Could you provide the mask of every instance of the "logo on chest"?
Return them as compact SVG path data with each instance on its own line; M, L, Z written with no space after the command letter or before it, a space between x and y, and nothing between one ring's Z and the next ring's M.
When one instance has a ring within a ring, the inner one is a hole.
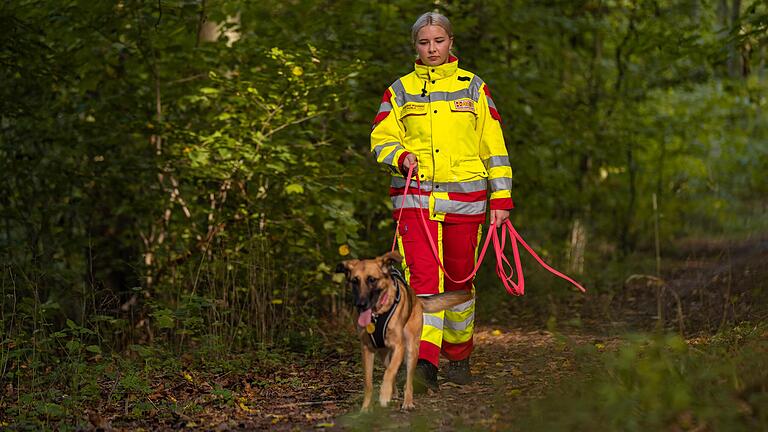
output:
M410 115L419 114L424 114L427 112L427 108L425 104L406 103L402 108L402 116Z
M459 100L455 100L451 102L453 111L459 111L474 112L475 108L474 101L470 99L461 99Z

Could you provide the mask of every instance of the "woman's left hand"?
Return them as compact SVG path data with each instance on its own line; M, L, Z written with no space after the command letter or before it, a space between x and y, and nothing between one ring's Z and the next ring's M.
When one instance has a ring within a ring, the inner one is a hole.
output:
M490 217L490 221L495 227L499 227L503 225L509 218L510 212L507 210L491 210Z

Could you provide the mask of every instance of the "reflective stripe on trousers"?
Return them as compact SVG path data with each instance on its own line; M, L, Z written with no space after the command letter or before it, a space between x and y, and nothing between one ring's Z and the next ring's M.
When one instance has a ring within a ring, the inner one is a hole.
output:
M420 358L425 359L437 365L441 351L449 360L462 360L471 354L475 304L474 299L444 311L429 314L425 313L420 348ZM462 289L475 289L470 281L459 285L446 280L435 260L422 225L416 218L403 216L398 233L398 248L404 259L404 273L407 281L418 295L428 295ZM438 252L449 274L456 279L464 278L473 270L480 236L482 232L479 223L449 224L428 220L428 226L438 245Z

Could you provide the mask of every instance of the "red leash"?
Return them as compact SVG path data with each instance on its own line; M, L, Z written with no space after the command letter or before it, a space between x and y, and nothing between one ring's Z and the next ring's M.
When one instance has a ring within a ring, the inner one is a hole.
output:
M439 257L439 251L427 225L423 211L419 211L420 221L427 235L430 246L437 262L446 277L454 283L464 283L475 276L484 258L491 240L493 240L494 248L496 255L496 273L503 283L507 292L513 295L523 295L525 282L519 250L518 242L549 272L569 282L582 292L586 292L585 288L568 276L548 265L523 239L508 219L502 226L501 241L499 239L496 227L493 223L489 226L489 230L474 269L467 277L461 280L455 280L447 272ZM397 235L404 208L405 201L414 169L412 165L407 175L399 214L396 225L395 233L391 250L394 251L397 243ZM512 248L515 270L504 254L507 232L508 232ZM515 271L519 277L517 283L512 279ZM420 191L420 179L416 177L417 185ZM419 199L419 209L424 210Z

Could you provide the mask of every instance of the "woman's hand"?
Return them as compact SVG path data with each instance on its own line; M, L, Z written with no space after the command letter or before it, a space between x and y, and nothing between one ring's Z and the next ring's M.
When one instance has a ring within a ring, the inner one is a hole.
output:
M413 171L413 175L416 176L418 172L418 162L416 157L413 153L409 153L403 160L404 174L408 174L407 173L412 165L414 167Z
M509 218L510 212L507 210L491 210L490 217L491 222L495 227L499 227L505 223Z

